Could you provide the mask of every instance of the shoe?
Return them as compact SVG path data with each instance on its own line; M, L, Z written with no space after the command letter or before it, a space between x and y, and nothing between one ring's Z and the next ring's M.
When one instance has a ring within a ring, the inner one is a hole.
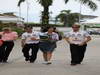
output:
M43 63L43 64L47 64L49 62L46 61L44 62Z
M30 63L34 63L34 61L32 60L30 60Z
M29 58L25 58L25 61L29 61Z
M8 63L7 60L3 60L2 62L4 63Z
M71 66L76 66L78 64L74 63L71 63Z
M82 63L78 63L76 64L80 64Z
M51 61L47 61L47 65L52 64Z
M2 63L2 60L0 60L0 63Z

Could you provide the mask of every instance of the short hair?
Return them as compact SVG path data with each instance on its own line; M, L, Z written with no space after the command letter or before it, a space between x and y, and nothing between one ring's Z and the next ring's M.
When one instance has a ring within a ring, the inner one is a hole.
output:
M79 27L80 29L80 24L73 24L72 27L75 26Z
M32 29L32 26L27 26L25 27L24 28L24 29L28 29L28 28Z
M9 27L5 27L1 30L5 31L3 30L11 30L11 28Z

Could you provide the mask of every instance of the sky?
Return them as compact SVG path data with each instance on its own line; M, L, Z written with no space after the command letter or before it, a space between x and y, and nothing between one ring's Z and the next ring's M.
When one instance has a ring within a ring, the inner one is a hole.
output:
M80 10L80 3L78 2L73 1L75 0L71 0L66 4L65 5L64 0L54 0L53 5L52 3L52 7L51 5L50 8L49 12L51 12L50 15L52 17L54 17L59 14L61 10L71 10L71 12L78 12L79 14ZM41 11L43 11L43 7L35 0L28 0L29 9L28 14L28 21L30 22L34 22L38 23L40 20L41 15ZM19 6L18 8L17 4L19 0L1 0L0 3L0 13L10 12L14 12L15 14L19 16ZM100 16L100 4L99 6L100 3L98 2L96 2L98 6L98 9L95 11L93 11L86 6L85 5L81 5L81 13L87 15L91 15ZM23 2L21 5L21 17L25 18L25 21L27 21L27 2Z

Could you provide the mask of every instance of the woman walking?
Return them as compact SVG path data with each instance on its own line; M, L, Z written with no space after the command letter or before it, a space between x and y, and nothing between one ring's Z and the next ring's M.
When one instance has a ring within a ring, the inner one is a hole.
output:
M1 47L2 52L1 50L2 53L1 58L1 62L2 62L6 63L11 52L14 46L14 40L16 40L18 36L17 33L17 32L12 31L11 28L7 27L5 28L4 28L2 32L0 32L1 37L2 35L1 39L3 40L3 45Z
M47 30L47 32L41 34L40 37L41 41L40 42L40 48L43 53L43 57L45 62L45 64L51 64L51 62L52 54L54 50L56 47L56 42L59 40L58 35L58 34L54 32L53 33L54 29L53 27L48 27ZM46 38L43 38L44 37Z

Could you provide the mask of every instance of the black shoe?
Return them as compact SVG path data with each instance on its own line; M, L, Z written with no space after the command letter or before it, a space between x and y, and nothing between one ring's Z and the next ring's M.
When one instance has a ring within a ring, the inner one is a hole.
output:
M4 63L8 63L7 60L3 60L2 62Z
M78 64L74 63L71 63L71 66L76 66Z
M30 63L34 63L34 61L32 60L30 60Z
M25 61L29 61L30 59L29 58L25 58Z
M2 60L0 58L0 63L2 63Z
M78 63L76 64L80 64L82 63Z

